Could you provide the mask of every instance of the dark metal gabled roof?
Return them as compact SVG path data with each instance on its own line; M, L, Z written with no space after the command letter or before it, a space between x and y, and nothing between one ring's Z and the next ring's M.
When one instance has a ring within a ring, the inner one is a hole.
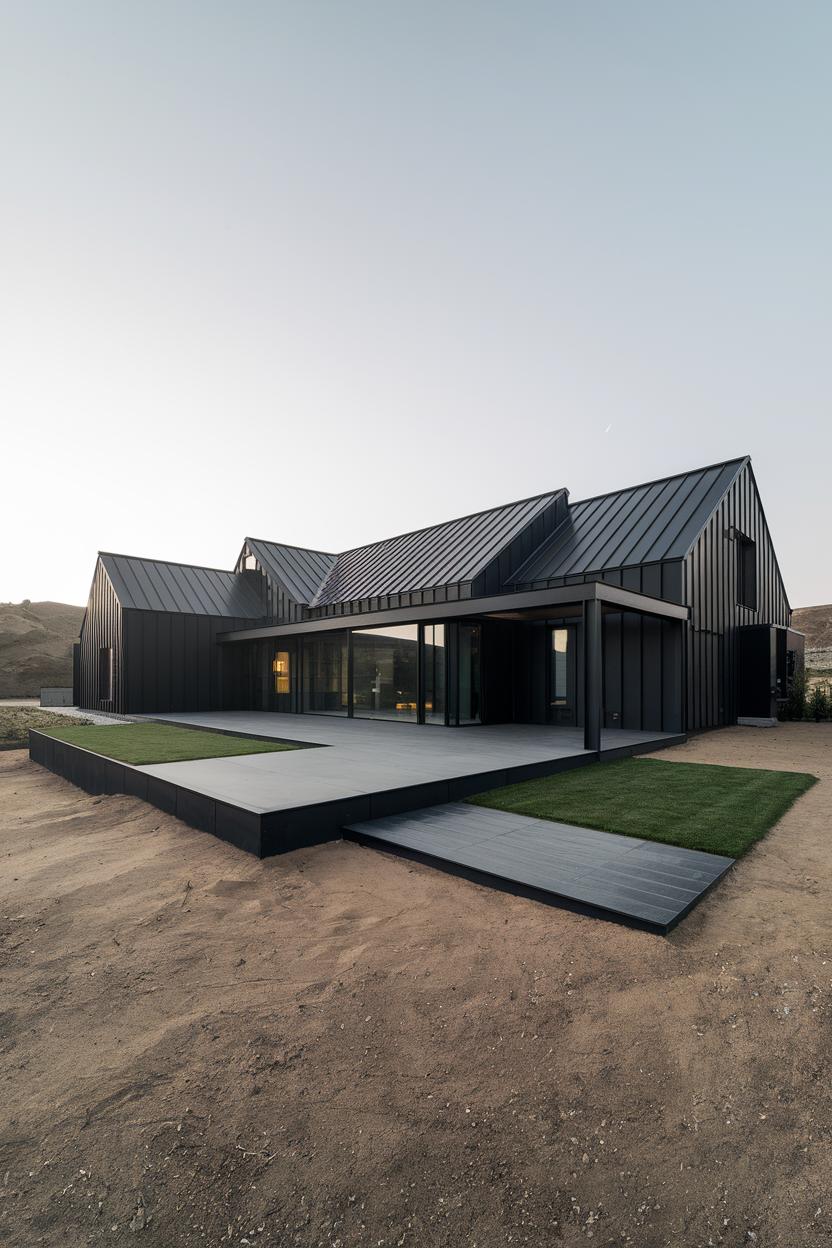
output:
M559 490L471 515L340 553L310 605L316 607L348 601L469 582L481 572L510 542L564 491Z
M264 606L254 578L221 570L102 552L99 557L122 608L237 618L262 618Z
M745 457L589 499L570 503L566 520L510 578L511 585L519 586L651 562L684 558L729 486L748 461Z
M281 584L296 603L303 604L310 603L335 563L337 556L333 554L246 537L245 544L258 561L266 574Z

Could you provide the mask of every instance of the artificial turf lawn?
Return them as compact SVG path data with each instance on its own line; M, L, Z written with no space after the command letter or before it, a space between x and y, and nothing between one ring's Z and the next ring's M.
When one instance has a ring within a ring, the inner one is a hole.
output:
M292 744L233 736L172 725L148 723L95 726L74 725L49 729L50 736L116 760L135 765L246 755L295 749Z
M468 799L471 804L739 858L777 822L796 799L817 780L810 774L646 759L628 759L617 762L591 765L570 772L500 788Z

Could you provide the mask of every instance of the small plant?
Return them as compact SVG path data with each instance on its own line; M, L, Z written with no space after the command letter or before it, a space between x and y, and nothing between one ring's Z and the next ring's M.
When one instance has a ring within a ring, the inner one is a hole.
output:
M791 720L802 720L806 717L807 689L806 675L803 669L795 672L789 687L788 698L781 710L781 718Z
M829 718L830 714L830 699L826 688L819 684L814 686L808 701L808 716L818 722L823 719Z

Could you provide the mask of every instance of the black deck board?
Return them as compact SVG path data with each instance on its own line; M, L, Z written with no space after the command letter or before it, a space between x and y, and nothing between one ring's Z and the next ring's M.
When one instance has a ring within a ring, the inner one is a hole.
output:
M667 933L733 864L733 859L600 831L459 803L449 803L388 817L349 825L344 831L362 841L412 853L493 879L521 886L552 902L578 903L592 911Z

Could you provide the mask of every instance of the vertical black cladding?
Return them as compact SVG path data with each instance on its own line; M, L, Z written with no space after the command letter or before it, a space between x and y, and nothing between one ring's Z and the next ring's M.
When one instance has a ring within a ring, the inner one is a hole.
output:
M685 729L693 731L736 722L738 711L737 697L739 664L738 628L757 623L789 625L790 609L751 467L746 464L726 493L699 536L684 564L685 599L692 609L686 646L688 719ZM756 607L742 604L741 598L756 602Z
M482 664L482 711L483 723L504 723L512 721L514 712L513 704L515 681L513 634L516 628L512 622L488 620L481 624Z
M80 642L73 643L73 650L72 654L73 662L73 705L80 706L81 702L81 652Z
M682 671L683 627L681 621L663 619L634 612L608 611L604 616L604 723L607 728L620 727L632 730L682 732L683 692Z
M124 661L122 627L122 610L107 574L99 560L96 567L87 608L82 624L79 645L80 660L79 683L79 705L85 709L119 713L123 713ZM100 654L102 650L112 650L112 677L109 697L99 697Z
M125 714L183 711L238 709L240 705L240 656L234 648L223 647L218 640L218 634L250 624L249 620L128 609L121 612L124 678L120 710Z

